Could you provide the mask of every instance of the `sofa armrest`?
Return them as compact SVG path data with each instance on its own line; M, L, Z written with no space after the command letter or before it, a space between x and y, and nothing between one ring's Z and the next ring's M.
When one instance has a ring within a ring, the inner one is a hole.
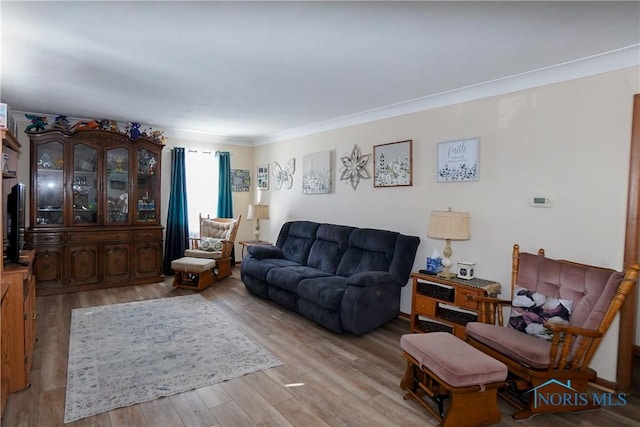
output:
M283 251L279 247L272 245L252 245L247 248L248 253L252 255L253 257L258 259L273 258L284 258Z
M391 273L380 271L368 271L354 274L348 277L346 283L350 286L359 286L363 287L389 284L391 285L400 286L400 284L397 276Z

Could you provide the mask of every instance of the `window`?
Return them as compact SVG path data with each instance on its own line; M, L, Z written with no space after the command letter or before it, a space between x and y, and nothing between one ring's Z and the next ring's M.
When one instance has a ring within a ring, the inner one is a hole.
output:
M190 237L198 236L199 232L199 215L215 217L217 213L218 189L218 160L215 155L215 151L186 149L185 161L188 214L189 221L188 224Z

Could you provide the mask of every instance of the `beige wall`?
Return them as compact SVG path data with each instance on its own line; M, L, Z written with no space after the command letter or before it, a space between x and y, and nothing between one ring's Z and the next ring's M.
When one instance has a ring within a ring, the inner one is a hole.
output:
M232 169L250 169L253 188L255 184L256 166L276 161L283 165L293 156L297 159L292 190L275 190L271 178L270 189L260 193L261 202L270 205L271 220L261 221L262 238L274 241L284 221L300 219L388 229L419 236L421 240L413 269L423 268L426 256L436 248L442 252L443 242L425 238L429 211L450 208L470 212L472 220L471 241L453 242L453 261L469 260L477 262L477 277L500 281L505 289L503 296L508 297L512 244L519 243L526 252L545 247L548 256L621 269L623 260L629 152L633 94L640 92L639 67L628 69L359 125L253 148L226 144L213 138L203 141L169 138L162 159L162 222L165 227L169 196L171 147L231 151ZM373 145L413 139L413 187L373 188L372 180L362 181L356 192L345 181L338 181L339 159L356 144L366 153L372 153ZM437 183L435 175L437 142L480 137L480 181L466 183ZM301 184L303 155L326 150L333 152L334 192L326 195L303 195ZM614 381L618 330L617 320L605 338L592 365L603 379ZM258 200L258 193L254 190L249 193L233 193L234 213L246 217L247 205ZM29 183L28 138L22 133L19 137L24 148L18 176L22 182ZM552 199L553 207L546 209L528 207L528 198L533 195L544 195ZM251 239L254 223L243 219L237 240ZM401 311L410 312L410 290L408 285L403 291ZM638 324L636 343L640 343L640 328Z
M452 243L454 261L471 260L477 263L477 277L500 281L504 285L503 297L509 297L509 291L512 245L517 242L525 252L544 247L549 256L622 269L623 258L632 103L633 94L639 92L638 67L624 70L431 110L257 147L255 151L255 165L276 161L283 165L291 156L297 159L292 190L275 190L272 183L261 199L270 205L271 219L263 223L263 238L274 240L284 221L300 219L388 229L419 236L421 240L413 269L424 268L425 258L436 248L441 252L445 242L425 238L429 211L449 208L471 212L471 240ZM371 180L361 182L356 192L344 181L334 182L334 193L324 195L303 195L301 183L303 155L323 150L333 150L336 181L339 158L357 144L364 153L372 153L373 145L413 139L413 187L374 188ZM480 181L465 183L436 183L437 142L480 137ZM614 381L618 326L616 320L593 363L601 378ZM528 198L533 195L544 195L552 199L553 207L546 209L529 207ZM402 292L401 311L410 312L410 289L408 285Z

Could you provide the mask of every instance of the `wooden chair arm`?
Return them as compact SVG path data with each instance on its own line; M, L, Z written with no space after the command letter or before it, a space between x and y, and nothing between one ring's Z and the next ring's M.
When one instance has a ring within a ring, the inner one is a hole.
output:
M567 325L562 325L546 323L544 326L555 334L556 332L560 333L571 334L577 336L583 336L593 338L603 337L603 333L599 331L591 329L581 328L573 326Z
M196 249L198 248L198 244L200 240L200 238L198 237L189 237L190 247L190 249Z
M552 343L550 350L550 361L549 370L558 370L562 371L568 369L582 371L588 367L588 361L585 357L589 354L589 348L599 343L604 334L597 330L576 327L574 326L545 323L545 327L549 330L553 332ZM571 355L574 342L580 340L578 345Z
M502 307L506 305L511 305L511 301L498 299L498 298L473 295L467 295L467 300L477 302L478 304L478 322L492 324L496 324L503 326L504 321L503 318L503 312Z

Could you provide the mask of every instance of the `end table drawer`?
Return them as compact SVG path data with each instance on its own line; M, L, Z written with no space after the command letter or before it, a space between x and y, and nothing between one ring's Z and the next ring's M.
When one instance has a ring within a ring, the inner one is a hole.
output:
M468 300L467 297L468 295L477 296L482 294L477 291L463 288L459 287L457 290L454 304L460 307L469 309L474 310L478 310L478 302Z
M423 314L431 316L434 316L436 312L436 302L426 297L420 295L416 295L415 300L415 309L417 313Z

